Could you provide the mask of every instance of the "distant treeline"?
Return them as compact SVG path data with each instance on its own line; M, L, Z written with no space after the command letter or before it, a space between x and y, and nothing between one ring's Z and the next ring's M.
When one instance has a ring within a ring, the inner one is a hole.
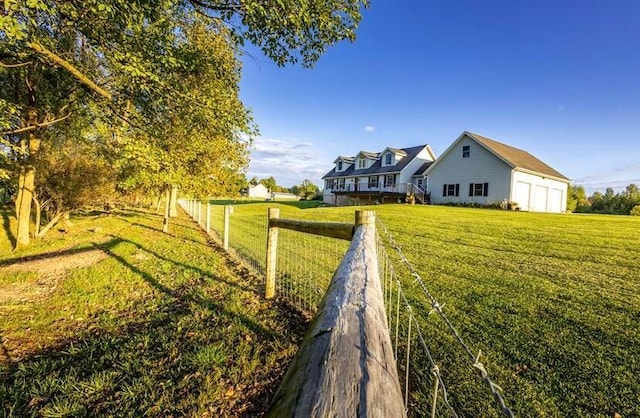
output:
M594 192L591 196L587 197L586 193L583 186L575 185L569 185L567 196L567 211L578 213L591 213L610 214L631 215L640 216L640 189L634 184L629 184L623 192L615 193L612 187L607 188L604 194L598 191Z

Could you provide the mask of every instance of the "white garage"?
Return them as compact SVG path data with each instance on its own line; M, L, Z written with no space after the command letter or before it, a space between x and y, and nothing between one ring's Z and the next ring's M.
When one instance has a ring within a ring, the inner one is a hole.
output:
M514 179L513 188L514 192L511 200L516 202L522 211L562 213L566 210L567 184L566 182L530 173L518 171L514 171L513 175Z
M451 204L466 203L489 206L508 201L517 203L522 211L550 212L561 213L566 210L566 201L569 179L533 155L525 151L470 132L464 131L424 173L431 202L435 204Z
M518 181L515 186L515 192L513 200L518 203L521 210L525 211L529 211L530 192L531 188L531 184L529 183Z

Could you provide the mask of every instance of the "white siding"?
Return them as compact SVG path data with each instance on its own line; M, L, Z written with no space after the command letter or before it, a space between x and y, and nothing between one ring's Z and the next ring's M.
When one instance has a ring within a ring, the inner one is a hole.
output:
M269 191L264 185L260 184L259 184L255 186L249 186L248 192L248 196L250 197L257 198L266 198L270 197L270 195Z
M429 161L433 161L431 155L424 148L401 172L398 180L398 184L412 183L413 181L412 176L425 162Z
M521 210L527 210L541 212L548 212L561 213L566 211L567 183L536 175L519 171L514 171L513 176L514 192L513 196L510 200L514 201L519 204ZM523 202L527 198L522 190L524 184L528 185L529 188L528 203Z
M515 181L514 186L515 188L513 197L514 198L510 200L517 202L521 210L525 211L529 211L529 206L531 198L531 183L526 182L522 181Z
M428 190L431 194L432 203L439 204L453 202L488 204L501 202L510 198L511 168L505 163L476 142L465 136L447 153L439 158L437 164L428 174ZM469 196L469 183L488 183L488 196ZM460 184L459 196L443 196L443 184ZM462 146L470 146L470 157L462 158Z

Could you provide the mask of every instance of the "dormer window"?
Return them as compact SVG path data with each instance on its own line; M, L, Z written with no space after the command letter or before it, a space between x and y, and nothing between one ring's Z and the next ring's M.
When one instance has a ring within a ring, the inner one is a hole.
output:
M470 146L468 145L466 145L462 147L462 158L469 158L470 156Z
M391 153L387 153L385 156L385 165L391 165L392 163L392 155Z
M358 168L361 169L366 168L366 160L364 159L359 159L358 162Z
M340 161L337 164L337 171L342 171L343 167L343 163L344 162Z

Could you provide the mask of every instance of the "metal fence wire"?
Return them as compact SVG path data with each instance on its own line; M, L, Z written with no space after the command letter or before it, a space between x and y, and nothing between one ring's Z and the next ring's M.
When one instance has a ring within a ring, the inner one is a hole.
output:
M332 277L348 248L350 242L284 229L279 230L276 270L276 295L302 311L311 314L315 313L327 290Z
M436 316L440 318L451 335L454 342L467 358L469 366L477 373L504 416L513 417L513 412L507 407L500 387L492 381L480 359L480 353L474 354L444 312L443 307L429 291L423 279L404 254L390 232L378 218L376 224L378 233L376 243L378 267L383 293L388 326L403 391L407 416L460 416L452 404L443 373L427 342L433 340L432 330L425 329L425 307L420 305L417 312L408 294L418 291L424 293L428 301L426 317ZM309 234L281 228L278 237L276 272L276 296L307 314L315 314L327 290L333 275L348 249L349 241ZM236 205L230 210L228 227L229 249L260 276L264 277L266 269L266 254L268 226L268 213L259 214L241 205ZM209 209L209 233L222 242L224 234L224 205L211 205ZM180 201L183 208L205 229L207 224L206 205L195 201Z

